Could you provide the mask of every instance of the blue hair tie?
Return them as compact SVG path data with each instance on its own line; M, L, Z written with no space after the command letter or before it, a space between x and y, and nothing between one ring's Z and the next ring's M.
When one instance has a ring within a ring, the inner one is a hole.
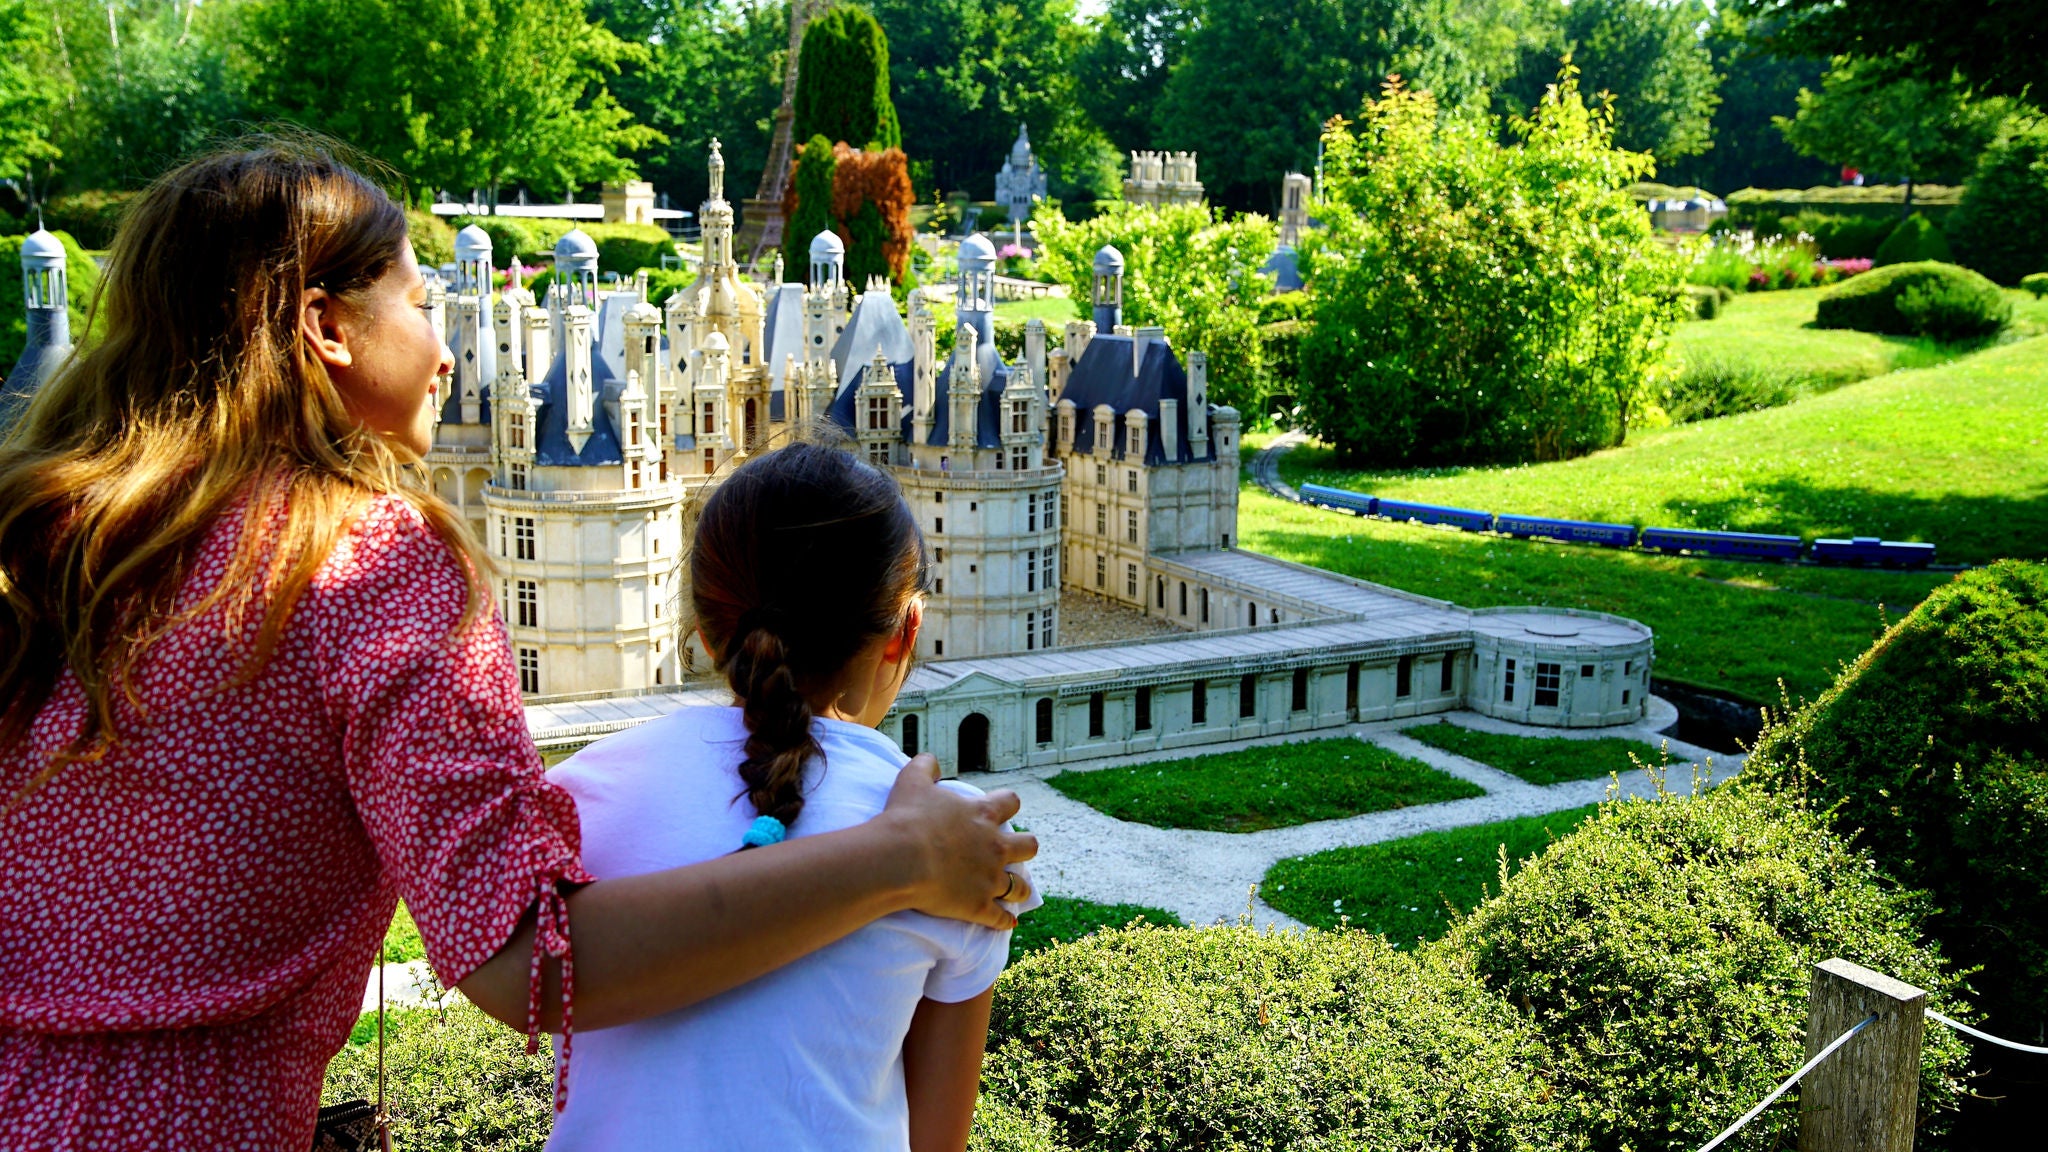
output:
M777 818L767 815L759 815L753 822L743 837L742 849L770 845L783 841L787 835L785 825Z

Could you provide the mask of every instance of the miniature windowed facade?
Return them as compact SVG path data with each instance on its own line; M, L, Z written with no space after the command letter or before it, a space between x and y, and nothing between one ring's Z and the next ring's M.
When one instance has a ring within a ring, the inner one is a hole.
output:
M539 649L522 647L517 650L517 662L521 693L529 695L535 695L541 693L541 662Z
M523 628L539 628L539 590L537 581L519 579L516 583L516 625Z
M1054 742L1054 704L1052 698L1039 698L1035 706L1035 742L1041 746L1048 746Z
M1098 691L1090 694L1088 702L1088 735L1092 738L1099 738L1105 736L1105 692Z
M1537 707L1557 707L1559 703L1561 680L1561 665L1557 663L1543 662L1538 661L1535 668L1534 690L1531 703Z
M1407 698L1413 694L1413 655L1404 655L1398 658L1396 666L1396 687L1395 694L1397 698Z

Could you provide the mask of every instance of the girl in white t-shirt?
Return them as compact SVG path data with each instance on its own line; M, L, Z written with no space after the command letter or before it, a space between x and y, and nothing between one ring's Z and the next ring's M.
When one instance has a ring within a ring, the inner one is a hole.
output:
M735 695L735 707L688 707L588 747L550 772L579 802L585 867L601 879L655 872L778 840L836 831L878 815L907 757L876 729L908 675L921 619L926 567L922 534L891 477L834 448L797 443L751 460L714 489L700 513L690 559L690 590L698 634ZM548 1142L552 1152L586 1149L789 1150L960 1152L970 1128L995 979L1006 963L1010 933L908 912L888 916L753 982L675 1013L577 1037L573 1090ZM1027 877L1018 877L1013 892L1034 907Z

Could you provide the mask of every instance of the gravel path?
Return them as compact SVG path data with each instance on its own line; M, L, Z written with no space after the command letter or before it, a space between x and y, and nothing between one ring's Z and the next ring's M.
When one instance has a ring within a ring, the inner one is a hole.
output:
M1603 778L1536 787L1501 771L1403 736L1401 728L1437 722L1434 716L1305 733L1305 738L1328 739L1347 732L1486 788L1484 796L1243 834L1158 828L1119 821L1054 790L1044 780L1061 769L1053 767L975 776L978 786L1014 788L1023 800L1022 824L1039 837L1041 852L1032 869L1044 892L1106 903L1137 903L1170 910L1192 925L1232 920L1247 913L1260 925L1298 926L1297 922L1252 897L1251 890L1278 859L1339 847L1371 844L1417 834L1579 807L1606 798L1617 782ZM1721 756L1661 735L1677 718L1674 708L1653 697L1651 717L1640 725L1589 730L1535 728L1461 712L1447 715L1450 722L1478 729L1535 736L1592 739L1623 736L1667 747L1674 764L1665 774L1671 791L1689 794L1696 768L1702 780L1720 783L1739 769L1742 758ZM1646 772L1620 779L1621 795L1654 796L1658 788ZM1107 761L1086 770L1177 758L1183 753ZM1283 742L1269 738L1204 748L1204 753Z

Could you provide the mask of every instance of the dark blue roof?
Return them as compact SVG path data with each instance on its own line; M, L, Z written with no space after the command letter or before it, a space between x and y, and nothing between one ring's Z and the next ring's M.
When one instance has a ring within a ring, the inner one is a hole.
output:
M1300 273L1296 251L1292 247L1280 246L1260 268L1260 272L1273 276L1275 280L1276 292L1283 293L1302 290L1305 283Z
M1208 412L1197 414L1190 411L1187 375L1169 345L1163 339L1148 338L1138 370L1133 373L1134 337L1113 334L1093 336L1071 370L1059 399L1072 401L1076 409L1074 451L1083 455L1093 450L1095 424L1092 410L1106 403L1116 412L1116 426L1120 431L1125 413L1137 408L1148 416L1145 465L1215 460L1213 438L1205 442L1204 455L1194 456L1189 445L1188 431L1190 419L1208 419ZM1168 461L1164 453L1160 415L1160 399L1173 399L1178 402L1176 459ZM1110 448L1112 457L1120 459L1125 455L1125 438L1118 434Z
M982 448L1001 448L1001 436L1002 394L1011 381L1012 367L1002 363L991 345L979 345L983 384L977 410L976 446ZM938 373L933 404L933 425L926 446L945 447L950 444L950 378L952 362L950 357ZM902 400L901 438L907 443L914 443L914 365L908 361L891 365ZM835 397L829 412L831 418L849 432L856 430L855 415L856 394L866 378L871 361Z
M593 466L623 463L619 439L607 409L624 388L624 373L612 348L623 346L623 313L638 303L637 297L622 293L602 299L594 334L592 373L593 408L592 431L581 452L577 452L568 436L566 341L560 341L546 377L534 387L533 396L538 407L535 463L552 466ZM609 338L616 328L619 339Z

